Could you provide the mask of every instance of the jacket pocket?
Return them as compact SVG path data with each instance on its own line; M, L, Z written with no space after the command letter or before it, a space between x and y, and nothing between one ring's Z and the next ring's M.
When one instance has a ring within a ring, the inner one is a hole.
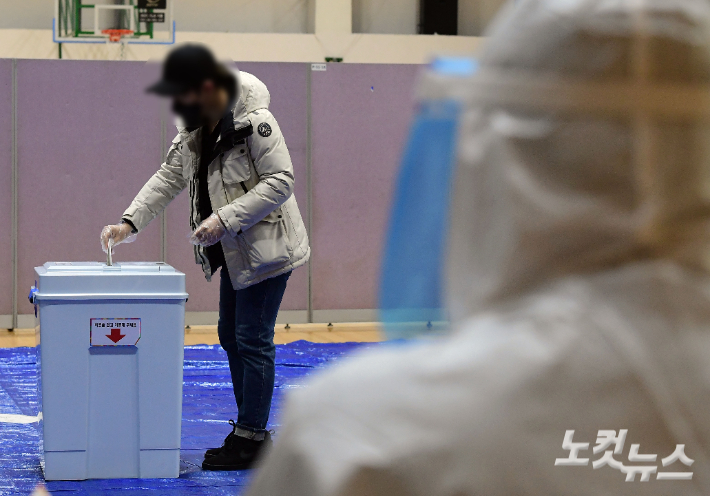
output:
M225 185L231 185L243 183L249 180L251 174L246 145L238 145L225 153L222 158L222 180Z
M229 203L233 201L247 193L249 189L249 182L251 175L247 145L238 145L228 152L222 157L221 166L222 181L226 196Z
M262 220L238 236L252 269L257 272L272 270L274 266L286 264L291 259L293 251L287 235L283 219L276 217Z

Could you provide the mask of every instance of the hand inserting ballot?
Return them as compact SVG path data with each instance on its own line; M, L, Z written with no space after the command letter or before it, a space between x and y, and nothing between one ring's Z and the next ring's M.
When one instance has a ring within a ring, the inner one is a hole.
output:
M126 223L121 223L119 224L105 226L102 231L100 237L102 250L106 253L110 244L112 248L119 244L133 242L136 238L136 234L132 232L132 228L130 224Z
M216 213L213 213L199 225L190 238L190 242L194 245L206 247L212 246L221 240L226 235L226 230L219 217Z

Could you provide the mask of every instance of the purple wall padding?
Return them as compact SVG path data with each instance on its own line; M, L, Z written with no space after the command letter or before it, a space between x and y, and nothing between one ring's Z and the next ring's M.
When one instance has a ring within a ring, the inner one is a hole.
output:
M104 260L99 244L99 233L104 224L116 222L145 181L157 170L161 161L161 104L157 98L144 94L144 87L157 76L158 66L136 62L20 60L17 65L18 106L19 234L18 240L19 314L33 312L25 296L33 280L33 268L47 261ZM395 65L329 64L326 72L313 72L311 85L313 225L311 231L314 309L376 309L379 264L395 175L411 116L413 86L419 66ZM305 220L307 216L306 173L308 109L307 79L310 65L283 63L243 63L238 66L262 79L271 91L271 108L283 131L296 170L296 196ZM184 191L166 212L166 261L187 274L188 311L217 311L218 282L207 283L195 262L188 240L188 197ZM5 212L7 229L0 231L0 280L10 281L10 114L11 61L0 61L0 84L6 91L0 101L0 148L7 151L0 158L0 200L0 212ZM116 248L116 261L161 259L161 223L157 219L131 244ZM293 273L282 307L285 311L307 309L307 270L304 266ZM0 314L10 313L11 297L8 291L0 294ZM169 124L166 139L171 140L176 130Z
M0 281L3 281L3 289L0 293L0 315L12 315L12 233L11 226L12 186L11 182L12 164L12 60L0 60L0 151L0 190L0 223L3 227L0 231Z
M312 248L313 252L312 287L314 309L376 309L380 261L394 181L413 109L413 86L419 65L329 64L326 72L312 72L312 182L313 205Z
M17 64L18 111L18 166L19 176L18 245L19 313L26 314L33 312L25 296L33 282L33 268L47 261L105 260L99 244L99 234L104 224L117 222L136 193L157 168L160 158L160 118L158 101L145 93L147 74L155 72L140 62L20 60ZM155 222L139 235L135 243L117 247L115 259L119 261L160 260L160 222Z
M291 63L238 63L239 68L256 76L266 84L271 94L271 102L270 109L278 121L287 143L295 169L296 185L295 192L304 220L307 216L306 170L307 136L307 65ZM187 305L187 311L217 311L219 295L219 273L215 274L212 283L207 283L199 266L195 264L192 247L188 242L189 230L189 202L187 192L183 192L167 209L167 262L186 273L187 292L191 295ZM295 271L290 278L281 310L305 310L307 306L307 268L303 266ZM169 126L167 136L170 141L176 133L175 127Z

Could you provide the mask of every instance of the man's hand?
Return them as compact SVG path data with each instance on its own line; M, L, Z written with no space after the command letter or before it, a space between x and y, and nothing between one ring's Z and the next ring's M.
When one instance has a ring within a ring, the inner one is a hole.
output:
M221 240L226 235L226 230L222 222L217 214L213 213L199 225L190 238L190 242L195 245L206 247L212 246Z
M104 252L107 253L109 245L113 247L122 243L129 243L134 241L136 237L136 234L132 233L132 228L130 224L126 223L120 223L120 224L105 226L101 233L101 245Z

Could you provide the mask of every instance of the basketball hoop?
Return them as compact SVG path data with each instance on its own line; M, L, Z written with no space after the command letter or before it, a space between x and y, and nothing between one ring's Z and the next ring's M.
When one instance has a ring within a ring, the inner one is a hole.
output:
M120 42L122 37L129 36L134 34L134 30L124 29L106 29L102 30L102 34L109 36L109 42Z

